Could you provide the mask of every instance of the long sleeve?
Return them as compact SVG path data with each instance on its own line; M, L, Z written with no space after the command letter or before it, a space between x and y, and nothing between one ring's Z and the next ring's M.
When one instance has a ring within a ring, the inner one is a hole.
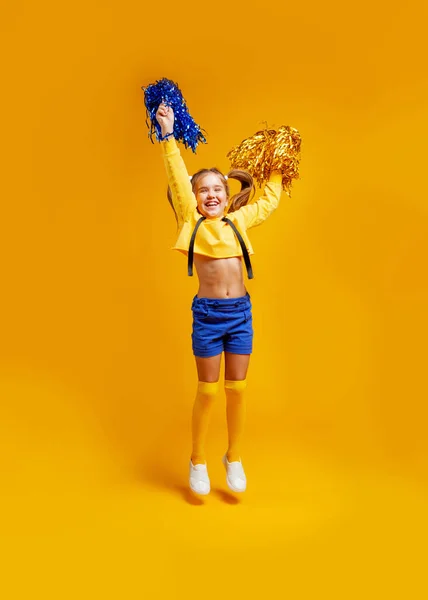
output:
M162 151L168 179L168 183L170 187L172 196L172 203L177 215L178 225L180 226L185 219L188 211L196 207L196 200L193 193L186 166L181 156L179 148L174 138L170 138L161 143Z
M270 176L269 180L265 185L263 195L254 203L246 205L238 210L235 214L238 216L239 212L239 220L246 229L258 226L267 219L278 206L282 190L282 175L280 171L273 171Z

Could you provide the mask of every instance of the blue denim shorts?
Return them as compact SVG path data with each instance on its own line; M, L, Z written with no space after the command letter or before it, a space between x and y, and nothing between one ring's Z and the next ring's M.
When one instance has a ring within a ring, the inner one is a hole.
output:
M211 357L226 352L238 354L251 354L253 343L252 308L250 296L247 292L245 297L221 299L202 298L194 297L192 305L193 318L192 339L193 354L198 357Z

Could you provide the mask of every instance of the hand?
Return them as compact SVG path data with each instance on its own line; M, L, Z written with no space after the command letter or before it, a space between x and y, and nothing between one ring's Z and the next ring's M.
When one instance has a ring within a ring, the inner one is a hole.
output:
M174 113L172 108L162 103L161 103L156 113L156 119L161 127L161 132L163 137L164 136L169 133L173 133L174 121Z

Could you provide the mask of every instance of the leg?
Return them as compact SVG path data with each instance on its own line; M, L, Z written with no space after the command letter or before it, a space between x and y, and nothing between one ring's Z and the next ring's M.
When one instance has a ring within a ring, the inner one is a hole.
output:
M225 352L225 380L241 381L246 379L248 369L251 355L247 354L236 354Z
M196 365L198 374L198 380L205 382L216 382L219 380L221 359L221 353L215 356L207 358L195 356Z
M246 407L244 394L246 386L246 378L250 359L250 355L244 355L229 353L225 352L225 379L226 405L229 444L227 454L227 460L231 462L240 460L240 445L244 429L246 413Z
M193 444L191 460L193 465L206 463L204 446L210 418L211 410L217 395L219 375L221 359L221 354L208 358L195 357L198 374L198 389L193 408L192 419L192 438Z

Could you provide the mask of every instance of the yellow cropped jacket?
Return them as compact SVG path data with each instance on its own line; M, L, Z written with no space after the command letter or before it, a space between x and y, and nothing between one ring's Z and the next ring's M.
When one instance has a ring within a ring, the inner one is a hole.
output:
M178 237L173 249L187 254L191 237L196 224L201 216L197 209L197 204L186 167L174 137L161 142L168 181L172 194L172 202L177 215L178 223ZM246 230L262 224L278 206L282 190L282 175L278 172L273 172L270 177L269 182L265 185L263 195L255 202L250 203L233 212L226 215L233 222L240 232L250 255L254 253ZM242 256L242 250L238 240L231 227L219 218L206 218L201 224L195 240L194 253L214 258L225 258Z

